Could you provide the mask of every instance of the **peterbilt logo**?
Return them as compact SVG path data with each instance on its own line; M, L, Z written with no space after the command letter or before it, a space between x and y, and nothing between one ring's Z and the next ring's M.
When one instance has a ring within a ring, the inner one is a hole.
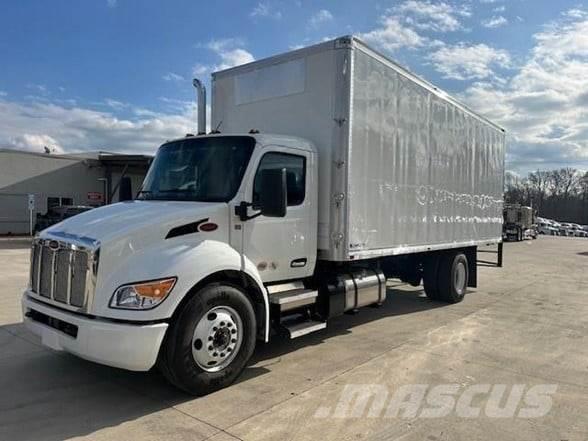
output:
M51 250L55 251L59 249L60 247L60 246L59 242L55 240L52 240L48 242L48 246Z

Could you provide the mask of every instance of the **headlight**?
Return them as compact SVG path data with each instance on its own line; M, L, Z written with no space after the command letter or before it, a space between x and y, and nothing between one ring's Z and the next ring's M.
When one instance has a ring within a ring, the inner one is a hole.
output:
M154 308L164 300L172 290L177 279L174 277L145 282L125 285L118 288L115 292L110 302L110 307L118 309L145 310Z

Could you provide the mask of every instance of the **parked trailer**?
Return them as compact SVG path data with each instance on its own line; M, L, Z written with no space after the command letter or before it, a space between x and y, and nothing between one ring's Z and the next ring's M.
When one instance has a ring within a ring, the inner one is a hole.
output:
M503 234L507 240L522 241L527 236L529 236L536 240L538 232L536 221L536 211L532 207L524 206L517 204L505 204L503 212L504 221L503 228Z
M370 305L379 305L386 299L386 278L397 277L416 286L422 282L428 298L453 303L463 300L467 287L477 286L476 247L501 242L504 157L504 131L433 86L350 36L212 74L212 134L191 135L162 144L136 199L86 212L41 232L32 249L31 284L22 297L25 322L48 345L103 364L144 372L157 364L171 383L193 394L204 394L231 384L238 376L254 351L256 341L267 341L277 332L295 338L326 328L331 318ZM199 96L199 131L205 127L205 92L202 82L194 80Z

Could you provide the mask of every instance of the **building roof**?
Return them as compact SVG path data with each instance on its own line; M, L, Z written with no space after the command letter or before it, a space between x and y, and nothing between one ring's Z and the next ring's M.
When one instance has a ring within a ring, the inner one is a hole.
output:
M36 152L6 148L0 148L0 153L6 152L7 153L18 154L57 159L62 159L82 161L85 160L96 161L105 165L123 165L127 164L132 165L147 165L153 156L151 155L114 153L105 151L92 151L78 152L63 154Z

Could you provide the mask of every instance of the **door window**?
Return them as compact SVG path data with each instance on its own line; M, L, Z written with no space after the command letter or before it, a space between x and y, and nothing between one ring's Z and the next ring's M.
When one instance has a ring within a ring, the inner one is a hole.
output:
M305 176L306 158L303 156L278 152L265 153L259 164L254 181L253 202L254 204L258 202L260 198L261 184L261 171L271 169L286 169L287 181L287 206L294 206L302 204L305 198Z

